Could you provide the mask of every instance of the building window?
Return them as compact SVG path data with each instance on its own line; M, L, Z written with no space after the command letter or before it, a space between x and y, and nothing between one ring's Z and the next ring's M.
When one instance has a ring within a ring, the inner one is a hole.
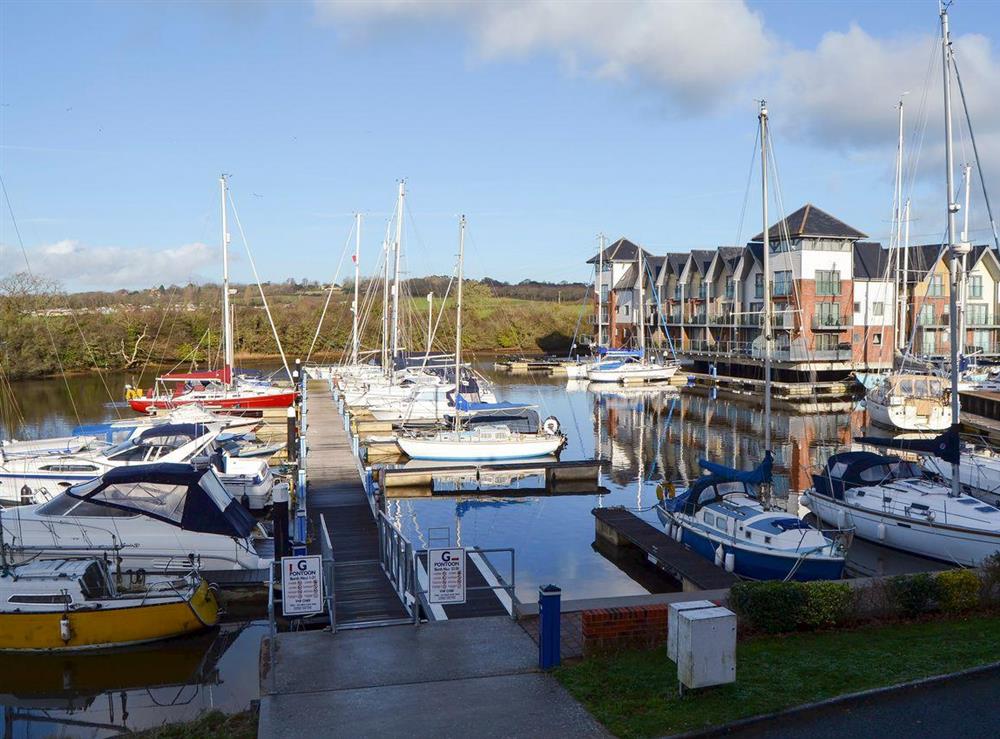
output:
M622 311L625 316L628 316L630 312L630 307L627 303L622 306Z
M873 345L880 346L882 343L882 333L873 333Z
M674 292L674 300L682 300L683 292L683 285L679 282L675 285Z
M725 285L725 295L726 299L733 299L734 295L734 281L732 277L727 277Z
M772 287L772 296L787 296L791 294L792 288L792 271L776 271L774 275L774 283Z
M819 351L829 351L838 349L838 335L831 333L824 334L816 334L814 338L815 340L815 348Z
M983 326L988 324L988 304L982 303L975 304L971 303L967 307L967 323L971 326Z
M991 341L991 331L982 329L973 331L973 350L985 353L995 353L995 348Z
M933 330L924 330L922 333L922 349L924 354L934 354L936 351L936 332Z
M698 293L698 298L703 300L706 298L707 290L707 284L704 280L699 284Z
M760 299L764 297L764 277L762 273L755 274L755 298Z
M943 276L936 274L931 276L930 283L927 292L927 296L932 297L940 297L944 296L943 283Z
M931 305L925 305L920 308L918 315L918 324L920 325L927 326L934 325L935 316L934 315L934 307Z
M609 295L609 285L605 284L602 284L601 289L601 298L602 302L607 302Z
M884 302L878 301L872 303L872 315L878 317L882 317L884 314Z
M840 307L839 303L820 303L816 305L817 311L817 320L820 326L837 326L841 325L840 316Z
M856 302L855 301L853 311L854 309L854 313L861 313L861 304L860 302Z
M968 283L969 297L974 298L982 298L983 286L982 274L970 274Z
M841 294L840 273L838 270L816 270L816 295L821 296L833 296Z

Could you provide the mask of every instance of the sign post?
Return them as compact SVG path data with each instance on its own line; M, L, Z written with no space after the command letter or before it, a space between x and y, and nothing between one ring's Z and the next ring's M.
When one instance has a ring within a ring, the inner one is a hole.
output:
M282 614L287 617L298 617L323 613L323 598L322 559L320 555L281 557L282 587Z
M428 549L428 577L429 581L428 600L429 604L461 604L466 602L466 555L465 548L454 548Z

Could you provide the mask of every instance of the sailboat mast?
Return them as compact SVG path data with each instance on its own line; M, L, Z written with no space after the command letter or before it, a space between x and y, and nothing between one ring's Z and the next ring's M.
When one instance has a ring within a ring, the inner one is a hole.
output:
M967 248L967 244L957 244L955 237L955 214L960 207L954 202L952 120L951 109L951 45L947 7L942 4L940 11L942 37L946 175L947 215L947 235L950 258L950 284L949 291L952 428L957 430L960 416L959 389L959 375L961 355L958 312L959 308L958 300L961 260ZM954 463L951 477L953 497L960 495L960 482L959 465Z
M399 183L394 250L394 275L392 296L393 300L392 311L392 355L394 359L399 353L399 313L400 279L401 245L404 210L405 182L401 179Z
M644 303L644 271L643 252L641 247L639 247L637 256L638 262L639 281L638 294L638 327L640 362L646 364L645 347L645 326Z
M362 217L360 212L356 214L355 235L354 274L354 300L352 308L353 319L352 334L352 350L351 361L352 365L358 365L359 349L359 290L360 268L360 249L361 239Z
M464 214L460 218L460 230L457 289L456 334L455 369L455 413L454 426L456 431L460 428L459 409L459 397L461 389L460 381L462 362L462 309L465 231L466 222Z
M898 140L896 162L894 202L895 243L896 249L895 255L896 275L896 285L900 283L901 242L902 220L902 172L904 137L903 120L903 101L901 97L898 104ZM897 349L902 349L902 332L896 332L896 343ZM902 307L895 312L897 317L902 313ZM897 295L897 305L899 304Z
M904 232L902 277L900 288L902 295L902 306L900 323L897 328L897 332L902 338L907 334L908 304L909 253L910 235L910 199L907 198L904 209L904 217L905 223Z
M232 318L230 300L229 273L229 255L228 250L230 239L227 222L227 202L228 188L227 177L224 173L220 177L221 199L221 216L223 267L223 287L222 303L223 325L224 366L223 375L227 385L229 385L234 362L234 346L232 332Z
M390 273L389 269L390 255L389 236L388 238L389 225L383 243L383 284L382 319L382 335L381 358L383 372L387 377L391 375L391 366L389 360L389 307Z
M599 255L597 285L597 341L598 353L603 345L603 327L602 323L603 317L603 274L605 243L605 237L603 233L599 235Z
M765 441L765 449L769 450L771 446L771 394L770 390L771 378L772 310L769 264L769 254L770 248L768 214L767 133L768 113L765 100L760 101L759 115L761 138L761 172L762 194L763 244L763 275L764 307L764 369L765 391L764 403L765 413L764 423Z

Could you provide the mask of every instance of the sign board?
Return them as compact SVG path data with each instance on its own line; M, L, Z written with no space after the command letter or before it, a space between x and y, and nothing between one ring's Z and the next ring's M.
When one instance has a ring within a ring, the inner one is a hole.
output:
M323 593L322 560L320 555L281 557L282 587L282 612L284 616L304 616L323 612Z
M466 602L466 553L464 548L428 549L428 577L429 581L428 600L429 604L460 604Z

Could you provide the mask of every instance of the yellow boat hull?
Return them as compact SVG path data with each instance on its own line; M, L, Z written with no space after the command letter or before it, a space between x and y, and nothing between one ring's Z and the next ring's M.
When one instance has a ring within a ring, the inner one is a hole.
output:
M0 650L71 650L109 648L160 640L197 632L217 624L219 607L213 592L203 580L190 598L119 608L112 607L41 613L0 613ZM69 622L69 639L64 639L61 621L65 615Z

